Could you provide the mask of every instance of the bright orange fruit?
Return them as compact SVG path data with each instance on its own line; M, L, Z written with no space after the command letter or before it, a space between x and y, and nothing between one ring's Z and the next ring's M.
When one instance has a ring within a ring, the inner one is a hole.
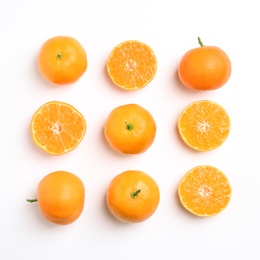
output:
M84 116L75 108L69 104L62 102L56 101L52 101L46 103L39 108L34 114L31 121L31 132L32 138L35 144L43 150L48 153L52 155L61 155L71 151L77 147L82 140L85 134L86 130L86 122Z
M214 216L222 211L226 208L230 201L231 195L231 186L226 176L220 170L215 167L207 165L204 165L195 167L188 172L183 178L180 183L178 189L178 194L181 202L185 209L198 216L204 217L209 216Z
M126 90L136 90L141 89L147 85L154 77L156 73L157 67L157 60L155 55L152 49L146 44L142 42L134 40L128 40L116 46L112 51L108 59L107 64L107 71L109 76L115 85Z
M178 69L178 74L181 81L186 87L191 89L198 90L212 90L217 89L221 87L230 79L231 73L232 68L230 59L224 51L218 47L214 46L204 46L199 37L198 39L201 47L195 48L190 50L184 54L180 61Z
M160 195L159 188L157 184L153 178L147 174L141 171L129 170L122 173L113 178L108 188L107 193L106 200L108 208L114 217L123 222L131 223L135 223L144 221L150 217L154 214L158 206L160 199Z
M79 42L75 38L66 36L58 36L49 39L42 45L39 52L37 61L38 63L38 68L42 76L48 81L55 84L60 85L68 84L76 82L85 72L87 68L87 56L85 50Z
M222 106L214 102L206 100L201 100L192 103L186 107L179 117L178 124L178 128L180 135L185 143L190 147L196 150L201 151L207 151L218 148L227 138L230 132L230 125L231 125L229 116Z
M149 111L137 104L127 104L117 107L112 110L107 119L105 123L104 130L104 134L107 141L112 148L117 151L126 154L137 154L145 152L152 144L155 138L156 134L156 124L154 119Z
M81 214L83 210L85 198L85 188L83 183L80 178L73 174L69 172L63 171L57 171L51 173L47 175L39 182L37 190L37 199L28 199L27 202L37 202L42 215L49 221L57 224L64 225L69 224L73 222L78 219Z

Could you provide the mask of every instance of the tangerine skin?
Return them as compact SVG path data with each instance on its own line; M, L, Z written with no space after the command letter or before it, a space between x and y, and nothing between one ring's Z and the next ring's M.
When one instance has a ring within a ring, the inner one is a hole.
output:
M192 49L184 54L179 64L178 71L178 75L183 85L190 89L197 90L212 90L217 89L221 87L230 79L231 73L232 68L230 59L224 51L218 47L214 46L204 46Z
M83 210L85 198L85 190L84 185L80 178L73 174L68 172L62 171L57 171L51 173L47 175L39 182L37 190L37 199L40 211L45 218L49 221L53 223L61 225L65 225L70 224L79 218Z
M107 206L112 215L118 220L125 223L137 223L142 222L146 220L152 216L155 212L159 204L160 198L160 193L159 188L157 184L153 178L146 173L141 171L133 170L129 170L121 173L114 177L111 182L108 188L106 196L106 200ZM136 192L136 196L132 195Z

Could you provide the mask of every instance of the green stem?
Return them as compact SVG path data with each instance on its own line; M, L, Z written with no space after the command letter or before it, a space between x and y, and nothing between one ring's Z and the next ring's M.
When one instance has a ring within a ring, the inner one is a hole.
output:
M134 127L132 123L125 122L126 126L126 129L130 131L134 129Z
M201 47L203 47L204 46L200 38L201 37L198 37L198 41Z
M27 202L34 203L32 202L37 202L39 200L35 199L27 199Z
M138 197L136 196L142 191L139 189L136 191L131 193L131 197L134 198Z
M57 59L60 59L58 60L62 59L62 54L60 53L57 54Z

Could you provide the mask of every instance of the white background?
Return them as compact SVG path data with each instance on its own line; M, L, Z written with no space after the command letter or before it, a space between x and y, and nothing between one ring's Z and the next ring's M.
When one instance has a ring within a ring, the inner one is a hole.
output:
M131 259L221 260L260 259L260 213L259 209L260 191L259 148L260 142L259 97L260 19L258 1L226 1L193 0L171 1L140 0L124 1L115 0L103 1L72 0L19 1L1 1L0 14L1 49L0 70L1 169L0 194L1 205L0 220L0 259L14 260L91 259ZM51 99L70 103L83 113L88 125L87 133L77 149L63 156L55 157L48 155L35 146L31 139L29 128L31 117L38 107ZM105 199L106 189L114 176L128 169L144 170L155 179L160 187L161 201L155 214L147 221L137 224L123 224L113 218L106 208ZM210 164L222 170L229 178L233 191L230 205L220 214L210 218L198 218L185 211L180 204L176 193L179 181L188 170L200 164ZM46 174L58 170L72 171L83 180L86 190L85 208L79 219L71 225L61 226L49 223L40 215L37 204L28 204L25 199L35 197L38 183ZM176 127L177 118L186 105L198 99L209 99L222 105L229 113L232 123L230 135L224 144L214 151L203 153L191 150L180 140ZM103 125L110 111L117 106L127 103L138 103L150 111L157 122L157 136L152 146L145 154L130 156L120 155L109 148L103 136ZM185 89L178 80L176 70L181 56L190 49L198 47L197 36L200 36L204 44L220 46L228 55L232 63L232 77L222 89L207 92L198 92ZM151 46L158 58L158 71L153 81L142 90L130 92L121 90L113 85L107 75L105 67L109 53L117 44L130 39L140 40ZM76 84L60 87L51 85L40 76L36 64L37 54L42 43L49 38L58 35L66 35L74 37L83 45L87 53L89 65L83 77Z

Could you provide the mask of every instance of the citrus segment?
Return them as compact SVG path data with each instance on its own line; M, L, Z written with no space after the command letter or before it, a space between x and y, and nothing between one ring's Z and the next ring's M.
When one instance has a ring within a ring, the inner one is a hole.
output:
M43 150L48 153L54 155L61 155L66 153L76 148L84 137L86 130L86 122L84 116L75 108L69 104L63 102L55 101L51 101L41 106L34 114L31 121L31 132L32 138L35 144Z
M108 208L113 216L119 220L123 222L134 223L141 222L147 219L153 215L157 208L160 200L160 195L159 188L157 184L153 178L146 173L141 171L129 170L122 173L113 178L108 188L107 193L106 199Z
M222 106L214 102L206 100L202 100L194 102L187 106L181 114L178 121L178 128L180 135L186 144L190 147L196 150L201 151L207 151L218 148L226 139L230 132L230 120L229 116Z
M130 40L122 43L116 46L112 51L108 59L107 64L107 71L109 76L115 85L126 90L135 90L140 89L146 86L154 77L156 73L157 67L157 60L155 55L152 49L146 44L139 41L134 40Z
M178 74L181 81L186 87L191 89L198 90L212 90L217 89L221 87L230 79L231 73L232 68L230 59L227 55L223 50L216 46L204 46L199 37L198 38L201 47L195 48L190 50L183 55L180 61L178 68Z
M231 187L229 182L226 176L220 170L215 167L207 165L199 166L192 169L184 176L179 185L178 189L178 193L180 200L182 204L187 210L196 215L204 217L208 216L212 216L218 214L226 208L230 201L231 195Z
M154 119L149 111L139 105L135 104L128 104L117 107L112 110L107 119L105 123L104 130L104 134L107 141L112 148L117 151L126 154L137 154L145 152L152 144L155 138L156 132L156 124Z

